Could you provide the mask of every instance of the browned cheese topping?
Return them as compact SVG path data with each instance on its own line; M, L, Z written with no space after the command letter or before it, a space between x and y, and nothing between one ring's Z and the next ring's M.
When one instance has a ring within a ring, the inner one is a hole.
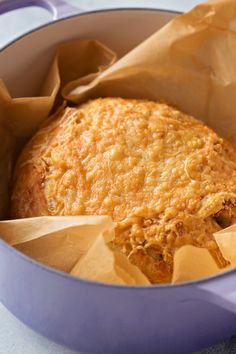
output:
M46 122L26 146L17 164L12 199L12 217L19 218L46 215L111 215L116 223L116 237L111 247L121 251L148 276L152 283L162 283L171 281L174 251L183 245L188 244L208 248L220 266L226 264L213 238L213 233L233 223L236 216L236 152L235 147L223 139L202 123L170 106L145 100L137 100L116 98L95 99L77 108L68 108L60 111Z

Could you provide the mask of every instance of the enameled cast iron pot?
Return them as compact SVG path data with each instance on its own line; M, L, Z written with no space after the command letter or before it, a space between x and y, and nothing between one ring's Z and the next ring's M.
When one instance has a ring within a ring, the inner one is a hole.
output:
M0 240L0 300L16 317L35 330L57 342L83 352L104 354L123 353L161 354L168 353L188 353L222 340L236 333L236 269L221 275L203 280L174 286L169 285L146 287L125 287L96 283L75 278L42 265L25 256ZM35 5L47 8L53 15L54 22L31 32L10 44L0 52L0 77L4 79L12 95L17 96L33 95L49 65L58 43L75 38L94 38L102 41L121 55L128 51L172 19L178 14L157 10L139 9L111 10L83 13L60 0L14 0L0 3L0 14L19 7Z

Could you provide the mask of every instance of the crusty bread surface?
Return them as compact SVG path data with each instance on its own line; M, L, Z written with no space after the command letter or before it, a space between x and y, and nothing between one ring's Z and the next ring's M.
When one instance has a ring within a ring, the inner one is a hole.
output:
M88 102L78 107L61 109L41 127L26 146L16 165L12 191L11 212L13 218L20 218L47 215L111 215L116 224L115 237L111 247L126 254L132 263L139 267L152 283L165 283L171 280L173 268L173 257L175 250L187 244L208 248L220 267L226 264L213 237L213 233L234 223L236 215L236 158L235 147L199 121L166 104L143 100L112 98L100 98Z

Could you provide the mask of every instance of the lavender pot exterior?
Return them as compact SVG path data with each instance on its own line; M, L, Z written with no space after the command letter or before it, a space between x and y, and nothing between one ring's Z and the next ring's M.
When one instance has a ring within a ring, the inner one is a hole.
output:
M116 354L121 353L188 353L209 345L232 335L236 332L236 315L211 301L211 295L193 284L187 284L182 286L146 287L135 288L100 284L77 279L43 266L23 255L1 241L0 246L0 301L17 317L33 329L61 344L83 352ZM232 272L229 276L235 281L236 275ZM216 277L213 281L218 281Z

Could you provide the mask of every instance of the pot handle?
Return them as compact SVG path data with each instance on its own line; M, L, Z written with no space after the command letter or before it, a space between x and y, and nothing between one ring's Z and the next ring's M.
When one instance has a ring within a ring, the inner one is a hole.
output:
M236 271L235 269L223 274L222 274L206 281L200 282L196 284L197 292L202 301L206 301L222 308L235 314L236 314Z
M49 11L52 15L52 19L53 21L83 12L83 10L68 3L64 0L9 0L1 2L0 3L0 15L14 10L23 8L31 6L34 6L43 8Z

